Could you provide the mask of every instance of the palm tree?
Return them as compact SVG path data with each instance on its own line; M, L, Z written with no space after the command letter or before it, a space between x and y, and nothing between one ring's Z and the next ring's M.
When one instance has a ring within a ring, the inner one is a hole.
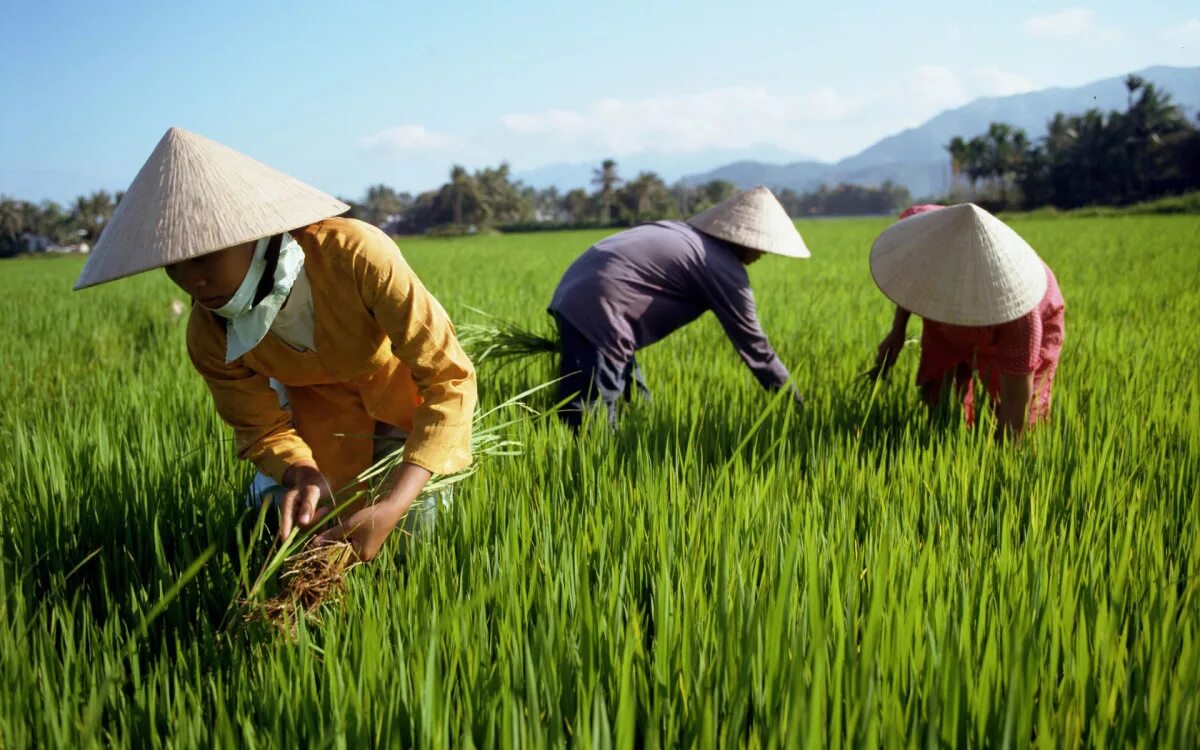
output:
M582 223L588 220L591 212L591 202L585 190L576 188L569 191L562 199L562 203L563 209L569 217L571 222L578 223Z
M389 217L402 213L404 209L404 204L399 195L394 189L384 184L371 185L367 190L363 207L363 217L368 223L379 226L387 222Z
M1145 79L1135 74L1129 74L1124 81L1125 86L1127 90L1127 110L1132 109L1133 95L1146 84Z
M615 196L615 189L622 182L617 173L617 163L611 159L607 159L602 162L601 168L593 170L592 184L598 187L598 195L601 206L601 220L605 225L611 221L611 210Z
M640 221L647 211L647 202L652 185L651 181L658 178L654 175L643 171L633 181L627 182L623 190L631 215L635 221Z
M995 180L998 188L1000 202L1006 205L1008 200L1009 177L1018 167L1028 144L1027 138L1024 132L1004 123L991 123L985 137L984 158L984 171L986 176Z
M474 185L466 169L460 165L453 165L450 176L450 186L453 198L453 224L464 225L464 202L468 196L474 193Z
M72 208L71 222L79 229L88 240L95 241L111 218L114 208L112 197L104 190L94 192L88 196L78 196Z
M987 143L983 137L975 136L965 144L963 158L970 189L972 196L976 193L978 181L988 175L986 164Z
M662 179L653 172L644 171L640 173L636 179L627 183L620 193L621 201L628 210L632 221L637 222L662 218L672 212L674 200Z
M21 235L27 230L23 208L23 202L11 199L6 196L0 196L0 256L15 254L21 250L20 243Z
M951 169L951 188L955 186L964 166L964 161L967 155L967 150L966 143L962 137L954 136L946 148L950 155Z

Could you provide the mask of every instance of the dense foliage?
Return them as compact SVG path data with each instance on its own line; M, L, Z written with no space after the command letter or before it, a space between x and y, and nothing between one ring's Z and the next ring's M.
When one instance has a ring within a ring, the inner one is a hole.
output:
M954 174L967 180L968 194L994 207L1031 209L1043 206L1066 208L1095 205L1120 206L1200 189L1200 132L1171 101L1169 96L1137 76L1126 79L1129 101L1126 111L1104 113L1096 109L1073 115L1059 113L1048 123L1046 135L1034 144L1023 130L994 122L985 133L966 140L958 136L948 144Z
M68 209L53 201L45 201L39 204L13 199L0 194L0 258L26 252L42 251L51 246L68 246L94 242L112 215L121 194L114 195L102 190L87 196L79 196Z

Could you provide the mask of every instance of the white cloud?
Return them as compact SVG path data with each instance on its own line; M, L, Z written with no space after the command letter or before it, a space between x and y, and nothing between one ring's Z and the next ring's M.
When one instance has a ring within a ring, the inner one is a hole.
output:
M1094 26L1095 16L1094 12L1088 9L1076 7L1066 10L1041 16L1035 16L1026 20L1024 26L1029 33L1040 36L1053 36L1058 37L1079 35L1087 32Z
M1095 12L1090 9L1081 7L1074 7L1069 9L1045 15L1029 17L1024 24L1025 31L1035 36L1060 38L1085 36L1104 41L1114 40L1120 36L1116 29L1104 28L1099 25Z
M567 110L556 109L534 114L505 114L501 119L503 126L512 132L525 135L543 135L553 133L580 133L587 129L587 119L578 113Z
M882 137L920 124L942 111L984 96L1002 96L1037 89L1037 83L996 65L956 67L929 64L895 74L894 80L852 98L825 86L798 93L786 93L757 86L732 87L687 94L667 94L637 99L604 98L576 107L510 113L463 130L441 134L413 124L388 128L361 139L363 149L379 149L392 159L375 161L409 176L416 185L443 179L451 161L472 168L507 160L519 171L556 163L574 163L609 157L655 156L663 164L685 164L690 155L721 150L754 152L763 147L830 160L853 154ZM671 167L659 166L665 174Z
M1200 45L1200 18L1194 18L1186 21L1178 26L1168 29L1163 32L1163 36L1170 42L1182 45L1186 45L1193 44Z
M539 112L508 114L501 118L501 124L511 135L536 137L620 155L650 150L672 153L692 151L710 147L742 147L765 143L794 142L804 127L817 123L841 120L856 110L860 104L824 86L801 94L777 94L760 87L735 87L681 95L666 95L633 100L607 99L597 100L577 110L552 109Z
M921 107L937 111L962 104L969 98L964 84L957 74L945 66L929 65L921 65L916 68L909 78L908 86L915 100Z
M365 149L390 151L427 150L445 151L457 147L457 141L450 137L431 131L420 125L401 125L378 131L363 138L360 142L360 146Z
M921 121L943 110L956 107L982 96L1003 96L1035 90L1038 86L1028 79L993 65L956 71L941 65L920 65L909 75L907 83L907 93L910 103L909 109L915 121Z
M978 94L989 96L1003 96L1027 92L1035 90L1039 87L1031 80L1004 70L995 65L989 65L978 69L974 74L978 84Z

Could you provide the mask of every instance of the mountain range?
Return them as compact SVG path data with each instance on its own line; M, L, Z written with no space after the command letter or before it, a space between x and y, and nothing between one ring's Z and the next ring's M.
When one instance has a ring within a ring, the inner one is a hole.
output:
M1047 122L1057 113L1078 114L1091 108L1123 110L1128 103L1123 75L1075 87L1057 87L1008 96L980 98L962 106L944 111L922 124L884 138L856 154L836 162L821 162L766 145L738 152L707 151L684 156L647 154L622 158L621 173L631 175L643 170L653 170L669 181L680 179L689 186L715 179L726 179L742 189L761 184L777 189L788 188L801 192L841 183L876 186L889 179L908 188L914 196L935 196L947 191L951 174L946 146L955 135L967 138L983 133L992 122L1004 122L1025 130L1032 141L1043 136ZM1192 119L1200 109L1200 67L1185 68L1157 66L1135 73L1171 95L1173 100ZM595 163L553 165L521 173L516 176L534 187L558 186L561 190L588 185ZM689 170L688 164L707 164Z

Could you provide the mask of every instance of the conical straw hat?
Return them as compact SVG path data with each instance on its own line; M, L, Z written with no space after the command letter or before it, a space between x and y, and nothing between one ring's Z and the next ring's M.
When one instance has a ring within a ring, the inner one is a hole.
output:
M93 249L75 285L76 290L89 287L305 225L345 212L350 206L287 175L216 142L176 127L167 131L126 192Z
M760 186L733 196L689 219L687 223L704 233L738 245L765 252L796 258L807 258L811 256L795 225L775 196L766 187Z
M982 208L968 203L922 213L899 221L879 235L870 252L872 278L884 294L901 307L934 321L965 326L987 326L1014 320L1033 310L1044 296L1048 283L1043 262L1032 248L1015 231Z

